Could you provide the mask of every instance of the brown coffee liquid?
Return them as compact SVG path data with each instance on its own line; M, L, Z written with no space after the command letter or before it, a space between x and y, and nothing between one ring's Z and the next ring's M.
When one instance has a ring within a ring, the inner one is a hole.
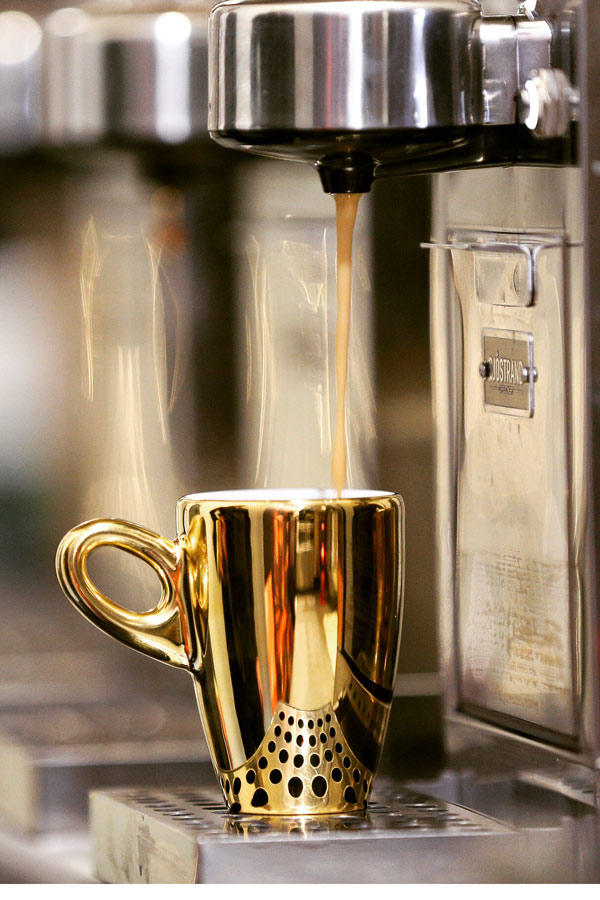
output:
M359 202L362 194L336 194L334 197L336 204L337 246L337 318L336 341L336 384L337 388L336 421L332 457L332 483L339 498L345 486L347 462L346 453L345 414L351 303L352 265L352 246L354 226Z

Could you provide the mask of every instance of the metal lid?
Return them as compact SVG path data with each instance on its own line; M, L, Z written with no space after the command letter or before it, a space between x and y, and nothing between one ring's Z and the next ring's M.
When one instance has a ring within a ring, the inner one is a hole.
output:
M478 122L482 96L473 75L471 37L474 24L482 12L475 0L308 0L304 2L257 2L242 0L218 4L211 13L211 40L209 129L216 137L227 132L241 132L260 137L259 132L281 131L312 132L321 130L351 132L379 129L429 129L467 126Z

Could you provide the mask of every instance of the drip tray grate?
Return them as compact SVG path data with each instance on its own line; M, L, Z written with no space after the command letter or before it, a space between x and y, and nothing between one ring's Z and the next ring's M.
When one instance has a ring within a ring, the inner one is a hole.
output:
M121 803L166 824L176 824L189 833L203 832L221 840L241 835L253 837L268 834L275 838L332 834L339 838L345 833L359 830L372 835L387 834L390 830L407 829L414 833L437 831L447 834L474 833L505 833L512 830L505 825L466 809L408 790L400 792L387 792L375 797L365 815L346 813L335 815L273 816L265 815L231 815L221 800L219 791L195 790L191 789L149 792L143 789L108 792L113 802Z

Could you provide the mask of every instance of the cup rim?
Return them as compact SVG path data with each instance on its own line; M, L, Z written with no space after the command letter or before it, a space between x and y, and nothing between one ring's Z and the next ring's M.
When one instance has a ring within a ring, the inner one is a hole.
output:
M296 503L301 502L337 501L338 502L360 500L378 500L399 497L398 493L379 490L355 489L344 489L340 498L334 488L252 488L231 490L200 492L186 495L180 498L180 503L187 502L217 501L226 503L231 502L253 503L286 502Z

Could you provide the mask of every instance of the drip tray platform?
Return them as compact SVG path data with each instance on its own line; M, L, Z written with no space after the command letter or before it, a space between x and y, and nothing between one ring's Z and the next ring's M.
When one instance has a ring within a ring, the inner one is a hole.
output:
M563 821L551 827L520 829L453 803L398 785L380 785L365 815L303 816L230 815L224 807L219 789L212 787L159 790L123 789L93 792L90 797L90 820L96 875L107 883L342 883L555 882L573 881L573 833L565 837Z

